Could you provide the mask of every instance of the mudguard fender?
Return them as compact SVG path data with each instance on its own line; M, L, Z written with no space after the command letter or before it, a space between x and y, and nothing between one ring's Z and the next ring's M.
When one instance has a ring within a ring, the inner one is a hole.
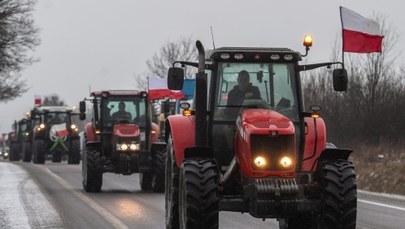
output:
M85 126L86 141L89 142L91 142L98 141L97 137L95 133L94 127L93 127L92 123L87 123Z
M176 163L178 167L180 167L184 158L184 153L187 148L195 147L195 121L194 116L171 115L167 118L166 129L166 136L167 138L169 131L171 135L173 140L173 146L175 153Z
M305 117L305 144L303 161L302 168L302 172L307 172L312 171L315 167L318 159L326 147L326 128L324 120L321 118L317 118Z

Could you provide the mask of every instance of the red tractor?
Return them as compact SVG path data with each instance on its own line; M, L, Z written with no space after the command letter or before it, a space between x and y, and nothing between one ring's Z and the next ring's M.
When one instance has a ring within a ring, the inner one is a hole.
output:
M151 112L148 100L148 93L131 90L110 90L108 91L97 91L91 93L92 98L86 100L93 103L92 116L92 122L85 124L84 143L83 142L84 149L82 155L83 160L82 165L83 187L86 192L100 192L102 184L102 176L104 172L109 172L126 175L130 175L136 173L140 173L140 185L143 190L147 190L152 189L156 192L164 192L164 166L165 144L157 143L157 134L159 131L157 125L151 122ZM80 120L86 119L86 106L85 101L80 101Z
M184 68L174 66L177 64L198 67L193 109L187 110L190 106L185 102L181 108L186 109L182 115L169 116L166 126L166 138L167 144L165 189L166 215L166 228L219 228L219 211L248 212L251 216L262 219L275 218L279 221L280 228L355 228L357 207L356 178L354 167L348 158L352 150L336 148L332 143L326 143L326 128L323 119L319 117L320 106L311 106L312 112L305 112L302 97L300 72L321 67L329 67L337 64L343 67L333 71L333 83L335 91L347 91L347 73L342 63L332 62L304 65L298 64L307 53L313 42L308 37L304 43L306 47L305 55L287 48L242 48L228 47L211 50L206 57L202 44L198 40L196 44L199 54L199 63L176 61L168 74L168 85L170 89L181 90L184 78Z

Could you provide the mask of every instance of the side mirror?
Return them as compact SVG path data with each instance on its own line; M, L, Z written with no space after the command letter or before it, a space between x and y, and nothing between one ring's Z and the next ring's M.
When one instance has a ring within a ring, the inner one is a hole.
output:
M80 101L79 106L79 112L80 110L79 119L81 120L85 120L86 118L86 102L84 101Z
M180 90L183 88L184 78L184 70L181 68L175 67L173 67L169 69L168 74L168 88L172 90Z
M334 69L333 74L333 86L335 91L347 91L348 83L348 78L346 69Z

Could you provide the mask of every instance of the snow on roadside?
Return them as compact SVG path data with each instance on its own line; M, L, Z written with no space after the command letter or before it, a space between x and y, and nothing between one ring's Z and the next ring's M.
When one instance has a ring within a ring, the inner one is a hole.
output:
M26 172L17 165L12 163L0 162L0 228L48 228L63 228L63 223L58 213L41 192L39 188Z

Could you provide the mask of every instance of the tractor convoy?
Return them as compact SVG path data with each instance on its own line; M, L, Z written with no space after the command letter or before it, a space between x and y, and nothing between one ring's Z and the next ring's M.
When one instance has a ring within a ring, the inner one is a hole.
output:
M353 150L338 148L333 143L327 143L326 126L320 115L321 107L312 104L309 111L305 110L301 86L302 72L323 67L331 68L337 66L332 72L334 91L347 91L348 78L342 62L300 64L312 45L312 37L306 37L304 41L305 54L286 48L268 48L226 47L205 51L201 42L197 41L198 62L176 60L168 71L167 84L170 90L186 90L191 98L159 98L146 91L128 90L103 90L91 92L89 97L80 102L78 114L68 107L35 106L24 118L14 122L11 132L0 137L0 156L11 161L21 160L41 164L51 158L53 162L60 162L66 157L68 164L81 164L83 189L87 192L101 192L104 172L126 175L139 174L140 188L145 191L165 192L165 223L167 229L188 228L219 228L219 211L245 212L259 219L276 218L281 229L310 228L355 228L357 209L356 175L353 164L348 158ZM187 65L199 69L194 80L185 80L184 69ZM87 120L79 138L79 121L75 116L83 121ZM162 109L161 118L156 119L157 115L153 113L159 105ZM167 100L154 105L156 99Z

